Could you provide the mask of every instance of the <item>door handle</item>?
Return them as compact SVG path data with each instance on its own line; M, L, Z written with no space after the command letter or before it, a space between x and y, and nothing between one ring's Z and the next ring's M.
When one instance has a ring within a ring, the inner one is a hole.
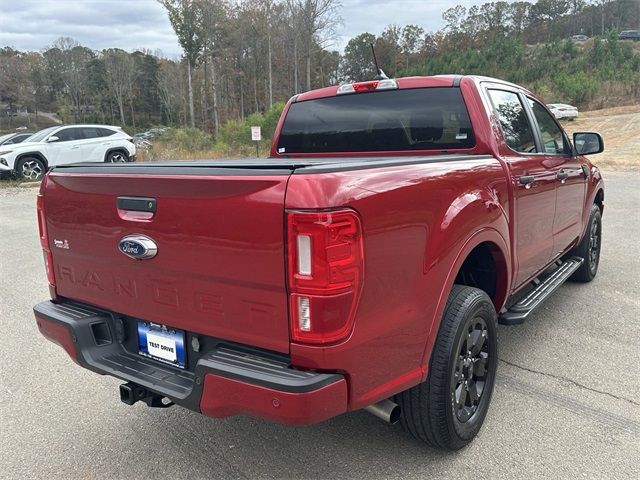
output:
M146 212L155 213L157 206L157 202L156 198L144 197L127 197L123 196L121 197L117 197L117 208L121 210L139 212Z
M561 171L559 173L558 171L557 177L561 182L562 183L564 184L569 175L567 172Z
M525 186L526 189L530 189L532 184L534 181L534 176L529 175L519 176L519 182L520 184Z
M80 147L78 146L75 146L71 147L71 149L77 149Z

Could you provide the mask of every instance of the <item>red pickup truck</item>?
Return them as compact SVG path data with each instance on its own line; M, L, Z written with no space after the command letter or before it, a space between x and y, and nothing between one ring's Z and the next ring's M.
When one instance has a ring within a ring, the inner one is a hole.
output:
M583 155L603 151L603 139L596 133L575 133L572 142L541 101L521 87L492 78L450 75L377 80L329 87L297 95L288 102L277 127L269 159L135 164L80 164L55 167L44 177L37 203L40 236L52 298L33 308L41 334L62 346L77 363L90 370L122 379L120 399L129 405L142 400L154 408L177 404L213 417L247 414L287 424L312 424L362 407L392 423L398 420L415 437L441 449L458 449L472 440L484 422L495 381L497 365L496 323L519 324L568 278L587 283L597 274L604 193L600 172Z

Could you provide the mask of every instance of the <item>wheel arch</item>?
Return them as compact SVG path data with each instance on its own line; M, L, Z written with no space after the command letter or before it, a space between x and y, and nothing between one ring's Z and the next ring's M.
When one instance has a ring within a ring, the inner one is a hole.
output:
M465 257L457 272L453 283L477 288L481 290L485 291L494 304L498 312L506 300L508 287L508 271L506 254L502 250L498 244L491 240L487 240L477 244Z
M106 162L109 155L110 154L114 152L119 152L123 153L126 157L128 160L130 156L129 153L126 148L122 146L117 146L119 147L112 147L106 150L105 154L104 155L103 161Z
M510 250L506 241L498 231L490 227L486 227L477 231L460 247L443 285L436 310L430 326L421 365L427 365L434 346L449 295L461 273L473 269L473 263L476 258L490 256L495 273L490 281L495 281L492 294L488 294L492 301L497 313L502 308L508 297L512 274L511 269ZM486 292L486 283L482 282L478 287ZM424 378L428 375L428 369L425 369Z
M598 206L601 216L604 212L605 197L604 190L604 183L600 175L600 172L594 167L595 172L592 176L594 182L587 188L589 188L582 216L582 232L581 230L580 240L583 238L587 231L591 209L594 204Z
M14 170L16 169L18 162L25 158L36 158L40 160L44 163L45 169L48 169L49 165L48 166L48 161L44 155L40 152L39 151L35 151L33 152L28 152L22 153L17 156L15 161L14 164Z
M604 190L601 186L597 191L594 198L594 202L599 208L601 212L601 214L603 213L604 205Z

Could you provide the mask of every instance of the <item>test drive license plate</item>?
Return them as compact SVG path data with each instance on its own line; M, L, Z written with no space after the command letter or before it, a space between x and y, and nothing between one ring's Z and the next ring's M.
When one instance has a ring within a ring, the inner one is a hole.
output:
M149 358L181 368L185 368L186 364L185 339L185 335L184 331L151 322L145 322L139 321L137 324L139 354Z

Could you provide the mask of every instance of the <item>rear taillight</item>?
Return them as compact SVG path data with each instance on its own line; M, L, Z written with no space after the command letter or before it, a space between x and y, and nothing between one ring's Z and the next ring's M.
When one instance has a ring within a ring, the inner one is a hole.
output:
M287 213L288 239L288 269L290 300L291 336L294 342L317 344L335 343L348 337L353 328L356 309L363 283L364 265L362 230L359 216L352 209L326 212L291 211Z
M40 242L42 249L47 277L50 285L55 285L53 259L49 244L46 222L44 198L43 194L39 194L37 198L37 214Z

